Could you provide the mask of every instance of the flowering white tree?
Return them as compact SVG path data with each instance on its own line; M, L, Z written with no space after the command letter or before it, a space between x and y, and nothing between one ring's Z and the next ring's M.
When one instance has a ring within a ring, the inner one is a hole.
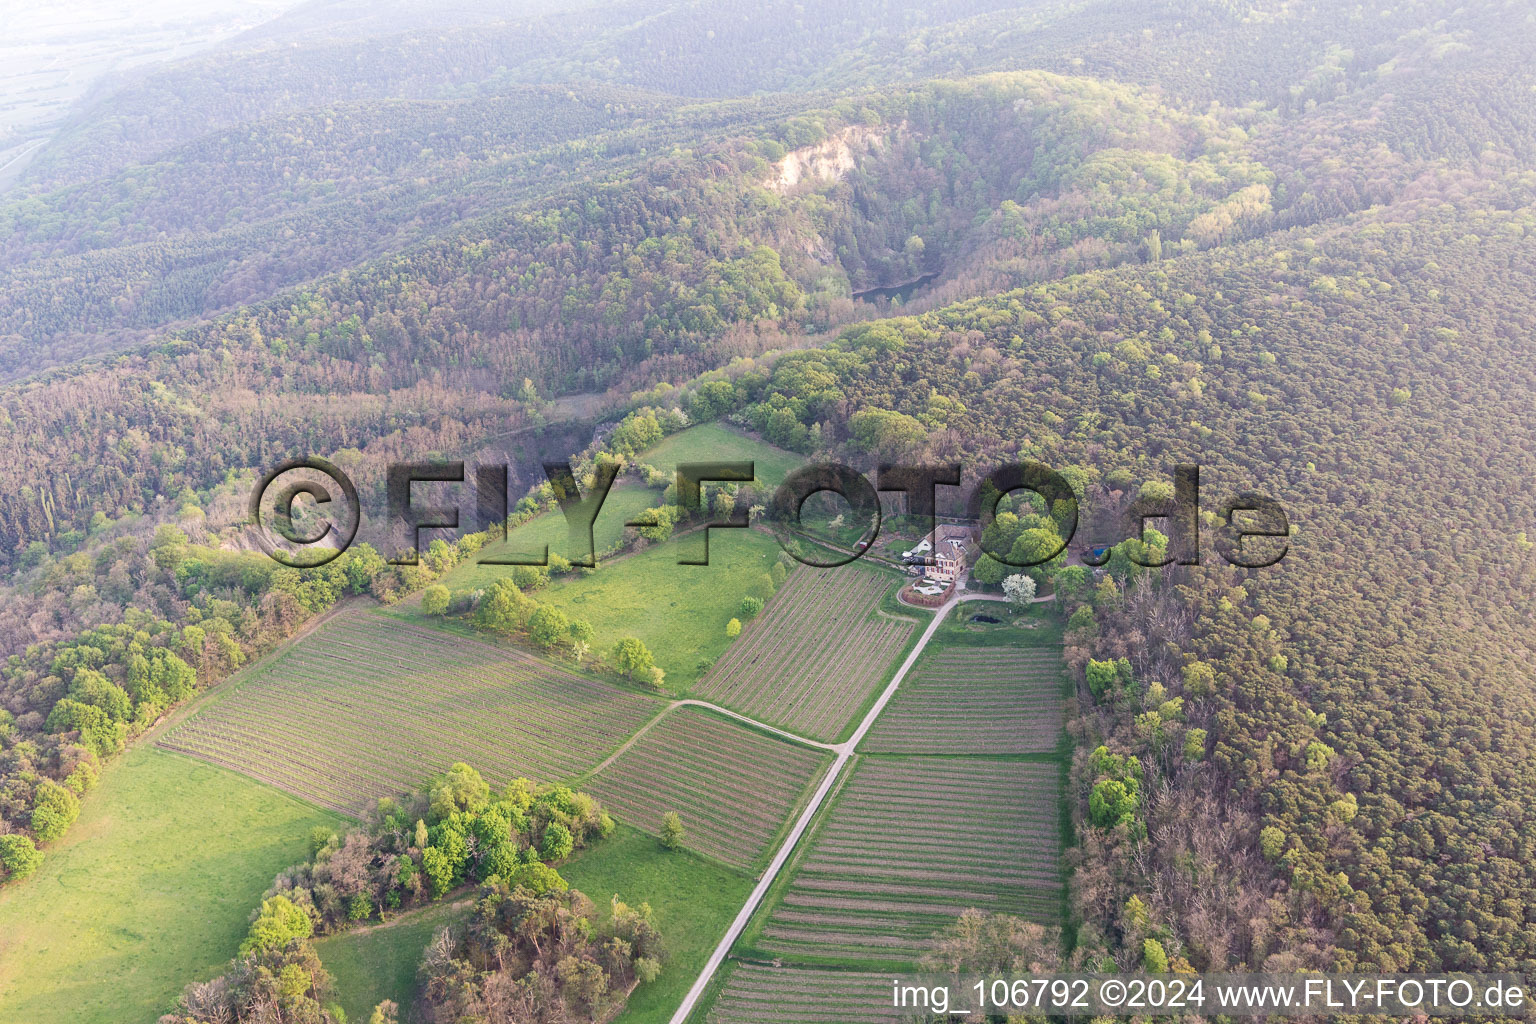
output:
M1022 610L1033 600L1036 592L1036 583L1031 577L1021 574L1011 575L1004 579L1002 586L1005 595L1017 609Z

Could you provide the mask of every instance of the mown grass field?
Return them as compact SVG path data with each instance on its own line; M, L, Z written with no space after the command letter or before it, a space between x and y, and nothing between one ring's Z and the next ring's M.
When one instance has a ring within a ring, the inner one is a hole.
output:
M882 599L899 583L894 575L852 564L831 569L797 568L764 611L747 625L738 641L731 646L695 688L695 695L757 719L815 739L832 740L842 733L870 698L912 636L917 618L896 618L878 613Z
M738 868L748 868L766 859L770 844L804 801L807 791L831 762L831 753L771 736L702 708L686 706L671 711L610 764L580 785L597 796L616 818L651 834L658 835L661 817L668 812L678 813L687 832L685 846Z
M770 445L716 421L689 428L668 437L638 457L636 461L648 464L672 474L679 463L754 461L757 492L769 496L790 472L806 463L806 457Z
M633 635L646 643L667 675L667 688L685 694L728 645L726 623L740 615L740 599L754 592L780 551L773 537L755 530L712 530L708 566L677 564L683 554L693 557L702 551L702 535L697 531L626 555L601 561L597 572L558 577L534 596L592 624L597 631L593 650L604 654L617 640ZM671 472L679 462L754 460L765 494L804 459L718 424L705 424L670 436L635 460ZM479 557L536 551L547 543L553 553L566 553L567 526L561 513L546 513L513 531L505 544L496 543L475 559L453 569L441 582L454 592L482 589L510 575L511 567L478 564ZM602 550L623 536L625 522L661 501L659 492L628 482L613 488L594 526L595 549ZM461 635L478 635L466 620L423 616L414 597L388 612L391 616Z
M726 426L713 423L693 427L669 437L634 460L672 474L679 462L754 461L759 478L758 491L769 495L789 471L803 463L803 457L766 444ZM567 523L561 511L543 514L509 532L507 539L487 546L468 562L455 568L442 582L454 591L482 589L509 575L510 566L479 564L484 558L539 557L547 546L550 553L570 558L572 554ZM662 491L646 487L627 475L614 484L593 523L593 549L599 553L616 545L625 535L625 524L645 510L662 504Z
M343 613L246 676L158 741L161 746L233 768L323 806L356 814L369 808L380 798L409 792L456 761L470 762L497 785L521 775L547 783L576 776L597 764L661 709L655 699L562 671L517 650L495 648L373 612Z
M405 1017L417 990L417 970L426 947L439 927L463 921L472 911L473 903L459 901L431 905L403 916L397 920L320 939L315 945L322 962L335 978L334 999L344 1010L349 1022L366 1022L375 1006L386 999L396 1001Z
M1010 606L1001 602L972 600L959 605L939 627L930 643L931 648L962 646L985 647L1014 646L1035 648L1049 651L1059 658L1065 628L1050 602L1033 604L1023 611L1015 613ZM985 622L990 618L998 621Z
M912 966L931 948L934 937L968 907L1012 914L1047 923L1060 923L1062 893L1060 808L1063 780L1060 764L972 757L893 757L863 756L767 913L758 915L740 944L758 954L805 962L894 969Z
M605 651L621 638L632 635L644 641L667 674L667 686L675 692L686 692L731 642L725 631L729 620L740 615L740 604L775 563L780 550L773 537L754 530L725 530L713 532L709 565L679 565L676 542L662 543L604 565L590 575L561 578L536 593L537 598L593 625L596 631L594 650Z
M758 473L758 492L770 495L787 473L804 462L802 457L756 440L726 426L712 423L693 427L669 437L635 459L672 475L678 463L720 461L754 461ZM483 549L470 564L458 568L445 583L452 589L475 589L490 585L510 571L507 566L477 565L479 559L529 556L538 557L547 545L550 552L570 559L572 553L566 520L561 512L545 513L511 531L505 542L498 542ZM593 523L594 550L601 552L618 543L624 535L625 525L643 511L662 503L662 493L623 476L612 488Z
M25 883L0 890L0 1020L8 1024L136 1024L155 1020L188 983L212 977L233 956L248 928L250 915L276 873L306 855L309 830L318 825L341 827L341 818L232 772L146 745L134 748L105 768L99 786L82 803L82 815L66 837L49 848L41 869Z
M483 589L508 576L513 569L506 565L479 564L484 558L541 558L547 545L550 553L569 559L573 557L573 549L569 542L569 528L563 513L558 510L540 515L509 532L506 541L490 544L461 566L456 567L443 582L453 591ZM643 511L662 504L662 493L632 481L614 484L593 523L593 550L600 553L616 545L623 537L626 524Z
M613 835L559 868L573 887L588 895L605 913L614 894L630 904L650 902L669 954L658 980L636 990L615 1024L666 1024L753 887L752 876L686 850L667 851L650 835L621 824Z

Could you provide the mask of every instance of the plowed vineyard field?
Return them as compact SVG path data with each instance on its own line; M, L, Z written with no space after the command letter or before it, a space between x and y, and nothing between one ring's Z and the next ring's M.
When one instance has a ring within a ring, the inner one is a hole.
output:
M736 867L749 868L762 854L830 761L831 754L767 735L704 710L685 706L672 711L615 760L582 786L596 795L617 818L655 835L664 813L677 811L688 834L684 845Z
M915 622L876 615L877 605L896 580L890 575L850 565L831 569L797 568L761 616L753 620L694 689L698 696L798 734L820 740L834 740L870 697L911 635Z
M872 752L922 754L955 753L992 754L1050 753L1056 749L1062 732L1065 699L1060 648L982 647L935 647L930 645L864 740L861 749Z
M931 948L933 937L969 906L1055 924L1059 920L1063 887L1060 863L1061 770L1058 765L972 757L936 758L866 756L859 764L768 917L755 944L758 949L793 959L879 961L909 966Z
M569 778L593 767L661 709L655 700L568 673L528 656L366 612L337 617L260 668L164 737L158 745L237 770L328 808L359 815L382 797L408 792L457 761L468 761L496 784L522 775L544 783Z

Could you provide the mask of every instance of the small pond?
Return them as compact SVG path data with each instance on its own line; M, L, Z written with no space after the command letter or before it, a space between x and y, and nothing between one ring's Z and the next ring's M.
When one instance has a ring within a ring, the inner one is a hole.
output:
M854 292L852 297L856 300L873 302L881 300L897 299L904 302L919 288L939 277L939 272L935 271L906 283Z

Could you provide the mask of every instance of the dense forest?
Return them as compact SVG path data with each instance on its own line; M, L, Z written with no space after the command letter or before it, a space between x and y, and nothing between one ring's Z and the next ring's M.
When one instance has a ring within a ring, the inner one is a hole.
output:
M1149 238L1167 235L1169 251L1208 244L1261 227L1270 214L1269 171L1246 156L1240 114L1182 116L1138 91L1031 73L859 98L768 125L761 136L652 160L639 172L581 186L473 222L436 241L168 336L117 360L60 371L9 393L0 407L14 428L5 440L9 488L0 511L0 540L8 548L59 541L95 516L142 512L160 495L212 487L231 469L257 465L330 436L363 450L403 431L432 434L432 451L461 445L529 420L533 396L605 390L667 373L693 373L859 316L852 292L944 269L938 291L964 295L1143 256ZM34 352L61 316L133 321L160 299L124 300L142 279L161 297L175 282L144 263L128 279L100 277L102 307L77 287L59 302L63 280L43 262L24 266L45 288L32 301L18 291L16 350ZM798 154L822 145L847 149L849 137L870 156L846 179L815 177L796 190L782 184ZM141 388L157 400L136 406L121 397ZM1133 193L1117 190L1127 178L1148 182ZM263 403L275 386L291 400Z
M1518 430L1532 382L1522 345L1536 318L1530 299L1535 198L1519 174L1472 182L1453 204L1435 197L1168 263L1078 277L848 332L828 350L783 356L768 375L742 374L732 382L740 417L773 430L780 409L788 432L864 459L974 456L981 466L1020 458L1079 469L1090 506L1114 506L1184 463L1200 464L1208 545L1201 565L1082 595L1094 614L1073 617L1068 649L1084 676L1080 777L1085 815L1077 896L1085 920L1078 952L1125 950L1134 964L1148 936L1201 967L1529 970L1535 891L1530 810L1518 796L1532 783L1532 617L1519 595L1532 585L1531 527L1536 505L1523 486L1535 450ZM1280 498L1294 527L1285 559L1270 569L1227 570L1209 547L1221 502L1250 489ZM1108 780L1137 796L1126 815L1090 806L1089 790ZM1099 681L1093 667L1127 661L1118 682Z
M538 199L462 223L440 238L197 326L183 328L107 364L81 364L9 391L0 407L9 423L0 541L13 550L40 539L53 547L96 515L145 511L158 495L210 488L229 472L314 441L315 393L324 394L325 434L359 450L404 431L432 433L431 450L471 443L499 416L510 429L528 417L527 396L615 389L688 375L869 314L852 293L938 274L922 302L933 305L1093 268L1195 251L1381 200L1430 172L1433 160L1404 158L1396 178L1381 184L1372 165L1314 175L1303 146L1289 164L1259 159L1292 124L1268 114L1213 108L1191 116L1133 88L1031 73L850 99L766 124L757 136L657 158L585 185L555 184ZM175 296L180 276L163 274L161 257L185 271L199 261L167 241L154 261L129 260L125 275L90 272L96 289L62 288L77 277L47 270L51 257L19 267L41 290L17 289L12 303L14 370L62 345L112 343L90 325L106 318L122 333L221 306L204 279ZM814 174L794 187L785 183L826 151L852 166L845 175ZM346 251L327 231L299 232L282 230L327 252ZM295 264L282 246L260 257L289 272ZM142 389L155 400L138 407L121 398ZM60 222L53 237L78 237L78 228ZM342 204L359 229L371 219ZM1320 131L1335 132L1335 118L1318 117ZM287 401L259 402L276 388Z
M425 587L452 558L393 568L367 546L321 570L284 570L253 554L241 529L251 482L283 457L319 453L345 467L377 504L390 459L470 456L510 435L571 430L587 448L594 420L729 421L779 446L860 465L925 458L964 461L968 486L994 465L1029 458L1063 470L1101 531L1138 497L1166 494L1175 464L1201 466L1201 564L1141 570L1119 555L1101 582L1054 564L1034 573L1060 597L1074 679L1073 966L1536 971L1536 734L1533 377L1527 343L1536 322L1536 117L1532 19L1520 4L1404 2L1380 10L1276 0L805 5L636 0L451 28L363 14L328 33L313 9L275 22L231 52L144 71L84 108L0 201L0 657L0 870L20 879L73 819L102 762L172 708L350 594L390 598ZM526 1014L600 1013L650 967L606 961L579 925L591 904L554 886L533 894L462 860L442 884L485 883L473 926L429 950L429 1020L507 1011L508 988L486 980L492 949L539 973L553 947L584 963L585 994L525 984ZM437 818L386 813L359 836L323 843L260 912L273 928L329 923L437 888L425 852L456 849ZM1291 522L1285 558L1267 569L1235 569L1214 552L1225 501L1252 490L1279 500ZM309 961L303 944L270 943L206 993L207 1013ZM1026 552L1055 536L1051 512L1009 501L987 540ZM533 791L485 798L525 849L548 850ZM538 604L508 583L477 625L522 637ZM634 910L627 943L647 949L650 924ZM607 451L635 454L620 426Z

